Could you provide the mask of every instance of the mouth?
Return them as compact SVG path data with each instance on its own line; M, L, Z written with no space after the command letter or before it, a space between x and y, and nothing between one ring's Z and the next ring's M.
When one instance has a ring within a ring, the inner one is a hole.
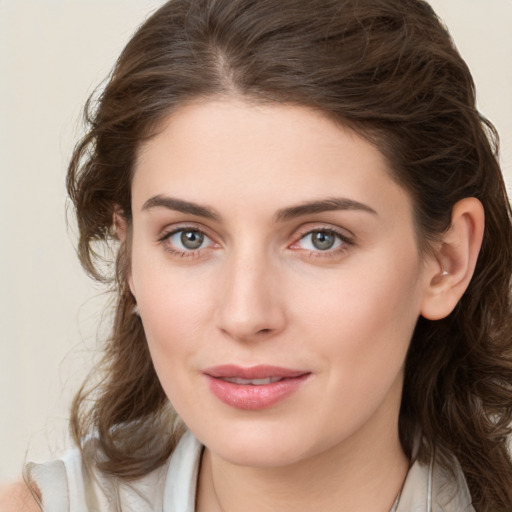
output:
M257 410L271 407L284 400L296 392L311 375L311 372L280 367L263 365L247 368L231 365L211 367L203 372L208 382L210 391L221 401L228 406L244 410Z
M283 377L271 377L259 379L247 379L236 377L226 377L220 379L226 382L230 382L234 384L245 385L250 385L257 386L270 384L276 382L283 380Z

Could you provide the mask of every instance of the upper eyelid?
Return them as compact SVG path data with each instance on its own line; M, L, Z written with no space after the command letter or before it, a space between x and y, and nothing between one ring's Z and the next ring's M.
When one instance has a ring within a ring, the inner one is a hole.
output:
M342 244L344 245L348 244L352 245L352 240L349 238L333 230L313 230L305 233L293 242L290 247L296 246L300 242L305 238L312 235L313 233L318 232L324 231L332 234L339 239ZM328 249L324 251L320 251L318 248L318 251L323 252L327 252L332 249ZM311 251L313 249L307 249Z
M295 231L300 238L313 232L322 231L331 232L339 236L343 239L348 240L354 240L356 237L350 230L336 226L321 223L314 225L314 223L309 224L311 225L302 226Z
M314 233L323 232L332 234L338 237L342 240L346 241L351 239L338 231L331 229L313 229L315 230L310 230L305 232L305 233L300 236L299 240L313 234Z
M200 225L199 226L194 223L181 223L170 226L167 226L160 230L158 235L158 239L161 240L170 236L171 235L181 231L196 231L201 233L211 239L213 238L210 233L210 230Z

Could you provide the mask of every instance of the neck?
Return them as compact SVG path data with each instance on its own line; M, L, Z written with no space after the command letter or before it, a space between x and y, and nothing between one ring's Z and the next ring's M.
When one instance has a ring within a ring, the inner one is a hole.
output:
M403 484L408 468L408 462L399 443L397 425L380 426L378 432L365 432L361 430L351 438L320 453L296 463L282 467L244 467L235 465L221 459L206 449L203 457L198 485L198 497L197 512L232 512L242 510L246 512L268 512L278 510L284 512L308 512L315 510L326 512L389 512Z

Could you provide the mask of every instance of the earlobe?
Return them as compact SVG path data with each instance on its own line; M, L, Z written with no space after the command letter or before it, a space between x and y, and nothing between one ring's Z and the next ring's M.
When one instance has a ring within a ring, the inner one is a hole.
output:
M453 208L450 228L443 235L440 243L435 252L435 257L430 260L427 265L425 293L423 299L421 313L425 318L432 320L438 320L446 317L451 313L469 285L474 272L484 233L485 217L483 206L478 199L472 197L463 199L456 203Z

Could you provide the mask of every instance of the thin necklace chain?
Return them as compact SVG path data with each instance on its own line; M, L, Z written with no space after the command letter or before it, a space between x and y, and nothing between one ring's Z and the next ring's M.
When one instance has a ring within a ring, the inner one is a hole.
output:
M210 461L210 479L215 498L217 505L221 512L225 512L224 508L223 508L221 503L216 489L214 480L213 475L211 460Z

